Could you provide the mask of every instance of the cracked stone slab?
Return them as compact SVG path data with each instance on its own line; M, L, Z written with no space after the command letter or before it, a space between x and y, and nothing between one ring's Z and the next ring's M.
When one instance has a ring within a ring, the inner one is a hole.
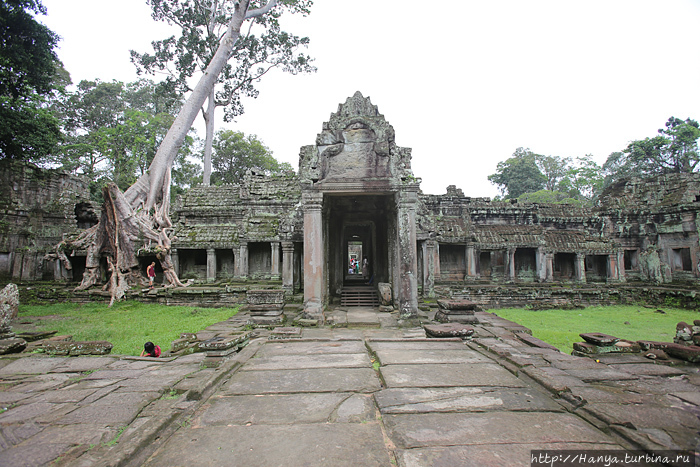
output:
M468 466L491 467L516 466L531 466L531 450L618 450L622 447L609 444L569 443L545 443L543 444L510 444L506 445L492 444L481 445L436 447L397 450L396 454L399 460L399 464L404 467L445 466Z
M585 382L598 381L611 381L634 380L639 378L634 375L618 369L607 367L608 368L592 369L574 369L566 370L567 373Z
M433 339L429 340L418 340L375 340L369 339L368 344L372 352L378 352L384 350L398 350L402 351L409 350L466 350L464 342L460 339L449 340L445 339L437 340Z
M524 383L503 368L493 363L479 363L477 364L443 364L421 365L390 365L379 368L381 373L388 387L460 387L475 386L524 387Z
M267 357L256 358L250 359L241 370L274 370L291 369L314 368L366 368L371 366L371 362L368 354L364 353L352 354L346 353L342 354L304 355L275 355Z
M259 425L318 423L325 423L338 418L338 411L341 417L348 417L349 411L365 420L373 420L373 408L369 409L365 406L355 406L352 393L311 393L309 394L274 394L262 395L218 396L209 401L203 411L193 422L193 426L198 427L238 425L244 425L248 424ZM367 395L358 395L363 399L371 401L371 397Z
M611 439L576 416L566 413L532 412L492 412L482 413L386 414L383 418L388 434L397 447L404 449L422 447L453 445L531 444L578 442L607 444L612 443Z
M439 350L429 349L424 349L416 350L412 349L398 350L379 350L375 352L383 365L402 364L424 364L447 363L492 363L492 360L475 351L462 347L464 348L454 350L450 349Z
M82 358L72 358L64 360L61 364L53 368L53 372L79 373L87 371L98 370L105 368L119 359L118 357L98 357L100 356L93 357L85 356Z
M328 368L326 369L269 370L253 371L240 371L234 374L228 383L224 385L222 391L228 394L261 394L315 392L371 392L381 389L381 385L377 376L372 368Z
M384 467L392 464L378 422L358 424L309 424L284 426L278 425L224 426L193 428L179 431L144 464L149 467L171 467L175 465L186 465L192 467L219 465L257 465L295 467L318 466L342 466Z
M4 451L0 452L0 465L6 466L23 467L29 467L43 465L47 465L73 446L69 443L49 443L40 445L36 445L28 443L24 443Z
M108 426L123 426L129 424L141 410L146 405L150 402L148 395L137 393L118 393L112 392L90 404L81 407L66 415L56 423L60 425L85 424L91 423Z
M649 363L645 364L634 364L614 365L610 365L610 368L636 375L655 376L677 376L685 374L686 372L676 368L665 365L661 365L653 363Z
M511 411L540 411L559 412L563 410L560 405L547 396L539 392L528 388L518 389L484 388L471 387L467 388L406 388L388 389L377 392L374 396L378 406L383 414L413 413L456 412Z
M278 342L272 341L267 343L258 351L257 355L261 357L269 357L275 355L283 355L302 354L311 355L367 353L363 342L359 340L335 340L327 341L323 341L308 341ZM305 330L305 334L309 334L309 330Z
M24 357L16 360L0 369L0 375L42 374L50 373L55 368L65 363L65 361L69 359L68 357Z

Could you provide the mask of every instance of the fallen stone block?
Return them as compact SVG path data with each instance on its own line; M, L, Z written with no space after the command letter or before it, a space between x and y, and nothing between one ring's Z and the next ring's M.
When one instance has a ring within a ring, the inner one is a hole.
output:
M595 345L604 346L609 346L613 345L620 340L619 338L605 334L601 333L581 333L580 336L582 338L587 342Z
M464 310L477 311L478 305L471 301L462 299L460 300L452 300L440 299L436 301L441 309L448 310Z
M230 349L243 343L249 339L249 332L244 332L236 335L226 336L218 336L199 343L197 344L197 348L201 351L220 351Z
M180 336L181 339L185 339L189 342L195 342L199 339L198 338L196 333L181 333Z
M573 344L574 351L584 354L596 354L619 353L639 353L642 347L636 342L629 341L620 339L619 341L612 345L606 346L592 344L588 342L578 343Z
M435 321L442 323L453 323L474 324L478 324L479 322L478 318L473 313L455 313L454 311L448 310L439 309L436 313L435 317Z
M27 347L27 343L24 339L13 337L14 338L0 339L0 355L23 352L22 351Z
M466 339L471 337L475 331L474 327L468 325L457 323L449 323L451 324L428 325L423 326L427 336L433 338L451 338L458 337L462 339Z
M554 346L534 337L529 334L523 332L513 333L518 339L532 347L547 349L559 351L559 349Z
M263 289L261 290L249 290L246 295L247 301L249 305L278 304L284 304L284 290L280 289Z
M17 285L11 283L6 286L0 291L0 304L8 306L7 325L9 328L9 321L17 318L19 310L19 291ZM0 326L4 325L6 323L0 323Z
M87 355L105 355L111 352L113 344L107 341L47 341L42 345L42 349L47 353L51 355L64 355L68 356Z
M383 306L390 306L392 303L392 294L391 285L388 283L379 282L378 285L378 292L380 300L380 304Z
M271 331L268 340L283 339L298 339L302 337L302 329L297 327L278 327Z
M673 344L663 349L669 356L681 359L692 363L696 363L700 362L700 346L690 345Z
M189 339L184 339L180 338L182 339L177 339L171 342L171 347L170 352L173 353L178 352L187 348L193 343L188 340Z
M35 332L21 332L17 334L17 337L21 338L28 342L32 342L48 338L56 334L58 331L39 331Z

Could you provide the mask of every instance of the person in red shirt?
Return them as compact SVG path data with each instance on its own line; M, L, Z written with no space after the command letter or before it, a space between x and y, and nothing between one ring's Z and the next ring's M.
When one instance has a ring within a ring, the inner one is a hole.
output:
M159 346L155 345L151 342L149 341L144 344L144 352L143 350L140 356L142 357L146 356L147 357L152 357L156 358L160 357L161 353L161 350Z
M155 262L153 262L148 266L147 270L147 274L149 281L149 288L153 289L153 285L155 278L156 275L155 270Z

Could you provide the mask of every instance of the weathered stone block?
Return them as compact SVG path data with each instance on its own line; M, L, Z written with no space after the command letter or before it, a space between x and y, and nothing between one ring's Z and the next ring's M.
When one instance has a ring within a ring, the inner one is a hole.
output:
M189 342L195 342L199 339L198 338L196 333L181 333L180 336L181 339L185 339Z
M595 345L604 346L610 346L614 344L620 340L619 338L605 334L601 333L581 333L580 336L582 338L587 342Z
M383 306L391 306L393 301L392 294L391 285L388 283L379 282L378 285L378 292L380 300L380 304Z
M0 339L0 355L8 354L13 353L18 353L22 351L27 347L27 343L24 339L18 338L9 338L7 339Z
M182 339L177 339L171 342L171 347L170 351L174 353L182 350L188 347L191 343L188 339L184 339L180 338Z
M8 305L9 309L9 320L15 319L18 317L19 305L19 291L16 285L12 283L10 283L0 291L0 304L4 304ZM0 321L0 327L2 327L4 323ZM9 327L9 322L7 324Z
M478 305L472 301L460 299L454 300L439 299L437 302L440 309L447 310L464 310L475 311L478 309Z
M449 310L439 309L435 316L435 321L442 323L454 323L475 324L479 324L478 318L472 313L474 312L457 313L453 311L445 312Z
M424 329L428 337L437 338L451 338L458 337L464 339L471 337L475 331L474 327L468 325L457 323L450 323L452 324L429 325L424 325Z
M284 289L265 289L263 290L249 290L247 293L247 298L248 304L252 305L275 304L284 304Z
M66 355L70 356L85 355L105 355L110 353L113 346L113 344L107 341L47 341L42 346L45 352L52 355Z
M249 332L244 332L236 335L224 336L218 336L199 343L197 345L198 349L202 351L219 351L229 349L242 343L248 340L249 336Z

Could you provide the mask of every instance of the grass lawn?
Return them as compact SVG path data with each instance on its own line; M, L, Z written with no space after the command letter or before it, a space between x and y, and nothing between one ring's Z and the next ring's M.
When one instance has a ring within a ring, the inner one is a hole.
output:
M237 313L238 308L211 308L172 306L146 304L134 301L116 302L112 308L102 303L79 304L75 303L58 303L50 305L36 305L20 306L19 322L32 320L31 330L58 331L58 335L72 335L74 341L106 340L114 345L111 353L122 355L140 355L145 341L152 341L164 351L169 350L171 341L179 338L181 332L197 332L212 324L225 320ZM26 328L21 324L13 328L17 332Z
M651 309L633 305L625 306L591 307L575 310L566 310L554 309L550 310L502 309L489 310L499 316L530 328L534 336L556 347L566 353L571 353L574 342L582 342L579 333L598 332L629 340L651 340L672 342L675 335L676 324L682 320L692 325L694 319L700 319L700 312L691 310L668 308L658 308L666 313L656 313L657 308Z

